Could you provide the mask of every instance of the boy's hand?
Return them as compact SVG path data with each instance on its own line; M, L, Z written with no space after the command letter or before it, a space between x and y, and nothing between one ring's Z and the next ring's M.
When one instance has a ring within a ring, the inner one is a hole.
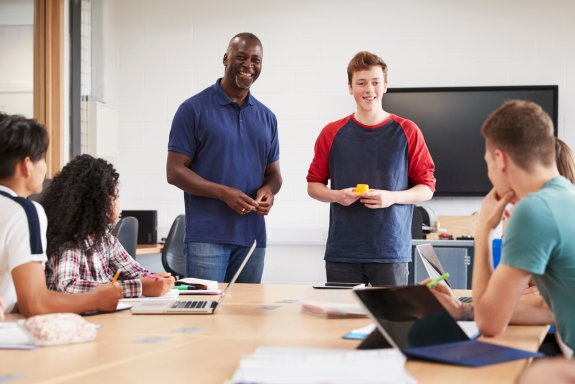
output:
M502 219L507 205L510 202L516 197L512 190L507 191L501 198L493 188L485 197L481 205L478 218L478 230L490 231L498 226Z
M386 208L396 203L395 198L395 193L391 191L383 190L374 190L372 189L368 192L364 193L361 197L360 202L364 204L368 208L373 209L382 208Z
M446 287L444 282L440 282L434 286L429 288L433 294L441 304L450 314L453 319L459 320L462 312L461 308L462 304L459 300L453 293L453 292ZM429 277L418 284L425 285L431 281Z
M337 191L338 193L336 197L336 203L337 203L343 206L348 206L352 204L360 198L360 196L355 193L355 189L350 187L351 188L340 189L342 190Z
M141 277L142 285L142 296L154 297L161 296L165 294L173 288L175 281L174 277L167 273L156 273L153 275L162 276L160 279L147 277Z
M96 309L99 311L108 312L112 312L116 310L118 302L123 296L123 289L120 285L104 284L98 286L91 292L94 294L96 302Z

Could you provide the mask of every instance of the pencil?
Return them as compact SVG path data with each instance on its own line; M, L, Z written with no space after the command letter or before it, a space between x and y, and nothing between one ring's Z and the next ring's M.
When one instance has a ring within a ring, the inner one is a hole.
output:
M115 274L111 282L112 285L114 285L114 284L118 278L121 271L122 270L118 269Z

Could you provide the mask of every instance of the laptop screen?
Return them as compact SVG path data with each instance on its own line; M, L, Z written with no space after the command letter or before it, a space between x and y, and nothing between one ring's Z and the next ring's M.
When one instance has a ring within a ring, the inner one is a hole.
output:
M444 274L445 271L432 245L430 244L422 244L422 245L415 246L420 256L425 268L429 275L432 279L436 278ZM450 285L447 279L444 279L445 283L450 287Z
M412 286L381 288L368 288L354 291L380 330L391 344L401 349L412 348L458 341L469 339L449 314L433 295L426 286Z

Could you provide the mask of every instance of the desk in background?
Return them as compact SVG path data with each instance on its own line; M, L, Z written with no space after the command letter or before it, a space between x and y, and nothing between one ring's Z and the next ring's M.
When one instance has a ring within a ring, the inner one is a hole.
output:
M137 244L136 253L136 255L157 254L160 254L162 251L164 246L165 245L157 243L159 244Z
M0 376L15 377L10 383L79 383L86 384L108 382L122 383L147 382L173 382L222 383L235 371L242 356L253 351L259 346L283 346L354 349L360 342L341 339L344 334L369 323L369 319L324 319L301 313L301 300L344 301L353 300L352 292L347 290L315 290L306 285L270 285L236 284L215 315L133 315L128 311L85 318L101 326L96 342L73 345L41 348L29 351L14 351L0 350ZM479 368L468 368L416 361L408 361L407 370L421 383L512 383L529 361L522 360ZM535 351L548 329L543 326L510 326L504 335L492 340L497 343ZM9 320L15 320L17 315L9 315Z

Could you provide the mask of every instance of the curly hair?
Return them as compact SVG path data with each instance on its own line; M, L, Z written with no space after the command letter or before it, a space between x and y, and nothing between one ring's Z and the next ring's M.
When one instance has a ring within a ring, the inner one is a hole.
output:
M78 156L68 163L52 181L43 194L41 201L48 219L47 239L48 243L47 252L48 257L56 254L65 245L77 247L86 251L88 247L86 240L92 239L94 246L98 246L108 231L114 207L114 202L118 195L118 183L119 175L112 165L103 159L95 158L87 154Z

